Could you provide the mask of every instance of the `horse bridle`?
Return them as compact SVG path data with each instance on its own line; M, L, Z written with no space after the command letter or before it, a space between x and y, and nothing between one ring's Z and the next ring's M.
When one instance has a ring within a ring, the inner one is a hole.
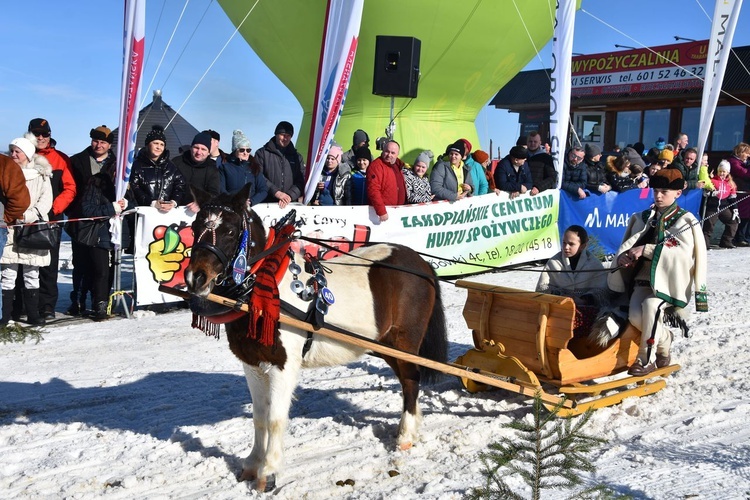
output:
M242 221L242 235L240 235L240 243L237 248L231 259L227 255L223 250L216 246L217 240L216 230L217 228L216 221L207 219L203 230L196 239L193 245L193 250L200 249L204 249L210 252L217 257L223 266L223 270L215 278L217 287L223 285L232 275L232 270L233 264L244 250L246 260L247 258L247 252L254 244L251 238L251 227L248 214L239 214L233 209L225 205L207 204L201 209L216 210L219 212L215 219L221 219L224 212L229 212L240 217ZM203 238L210 233L211 242L203 241ZM246 238L246 245L242 245L242 240Z

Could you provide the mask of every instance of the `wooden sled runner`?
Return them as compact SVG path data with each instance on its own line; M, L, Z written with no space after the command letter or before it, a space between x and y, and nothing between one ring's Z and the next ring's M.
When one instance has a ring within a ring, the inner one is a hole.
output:
M643 377L626 376L612 381L596 383L592 380L623 372L636 360L641 333L631 325L605 348L591 345L585 338L573 338L575 304L571 298L460 280L455 285L469 290L463 313L468 327L472 329L475 348L457 359L456 363L477 368L485 372L507 377L519 385L541 391L546 405L552 407L565 398L567 404L559 412L560 417L578 415L588 410L614 405L629 397L649 395L666 387L665 376L679 369L677 364L661 368ZM475 392L490 389L487 385L462 377L463 384L468 391ZM556 386L556 393L547 393L541 384Z

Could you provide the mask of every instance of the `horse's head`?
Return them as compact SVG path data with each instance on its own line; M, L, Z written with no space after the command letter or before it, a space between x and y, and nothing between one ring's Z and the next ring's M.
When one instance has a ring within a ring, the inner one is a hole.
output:
M193 189L193 195L200 208L192 225L194 238L190 262L185 273L186 284L189 292L204 299L216 287L229 287L235 284L232 273L235 262L242 253L248 261L256 254L263 250L265 243L265 231L259 218L249 206L248 199L251 184L247 185L234 195L222 194L212 199L211 195L200 189ZM242 244L246 234L247 239L244 246Z

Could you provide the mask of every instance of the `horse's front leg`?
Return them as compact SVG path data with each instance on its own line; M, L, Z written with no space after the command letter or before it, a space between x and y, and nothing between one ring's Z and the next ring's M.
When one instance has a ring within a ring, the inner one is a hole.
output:
M269 491L274 488L277 474L281 469L283 462L283 447L284 437L287 427L292 398L297 384L300 367L299 362L288 358L283 369L275 366L268 371L269 383L269 403L267 419L267 438L265 459L258 470L256 488L262 491Z
M252 451L244 461L240 481L255 481L258 476L258 471L265 460L268 435L268 424L269 396L270 391L269 384L269 377L261 368L243 363L243 368L251 395L253 407L254 441Z
M283 460L283 441L293 394L296 387L300 368L299 360L287 360L283 369L268 365L260 367L243 365L253 402L253 418L255 429L255 439L251 453L245 460L240 481L255 481L254 488L263 491L271 491L275 486L276 474L281 468Z

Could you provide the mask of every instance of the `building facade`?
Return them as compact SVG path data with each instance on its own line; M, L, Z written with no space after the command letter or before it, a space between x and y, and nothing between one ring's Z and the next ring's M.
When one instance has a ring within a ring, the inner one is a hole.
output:
M648 150L662 136L669 144L678 133L688 133L690 147L697 145L701 102L708 46L708 40L573 57L572 61L571 120L572 128L582 144L596 144L605 152L641 141ZM726 156L734 146L748 137L750 89L750 46L733 48L706 147L712 159ZM518 113L522 135L536 129L546 138L549 132L550 69L520 72L495 96L490 105Z

